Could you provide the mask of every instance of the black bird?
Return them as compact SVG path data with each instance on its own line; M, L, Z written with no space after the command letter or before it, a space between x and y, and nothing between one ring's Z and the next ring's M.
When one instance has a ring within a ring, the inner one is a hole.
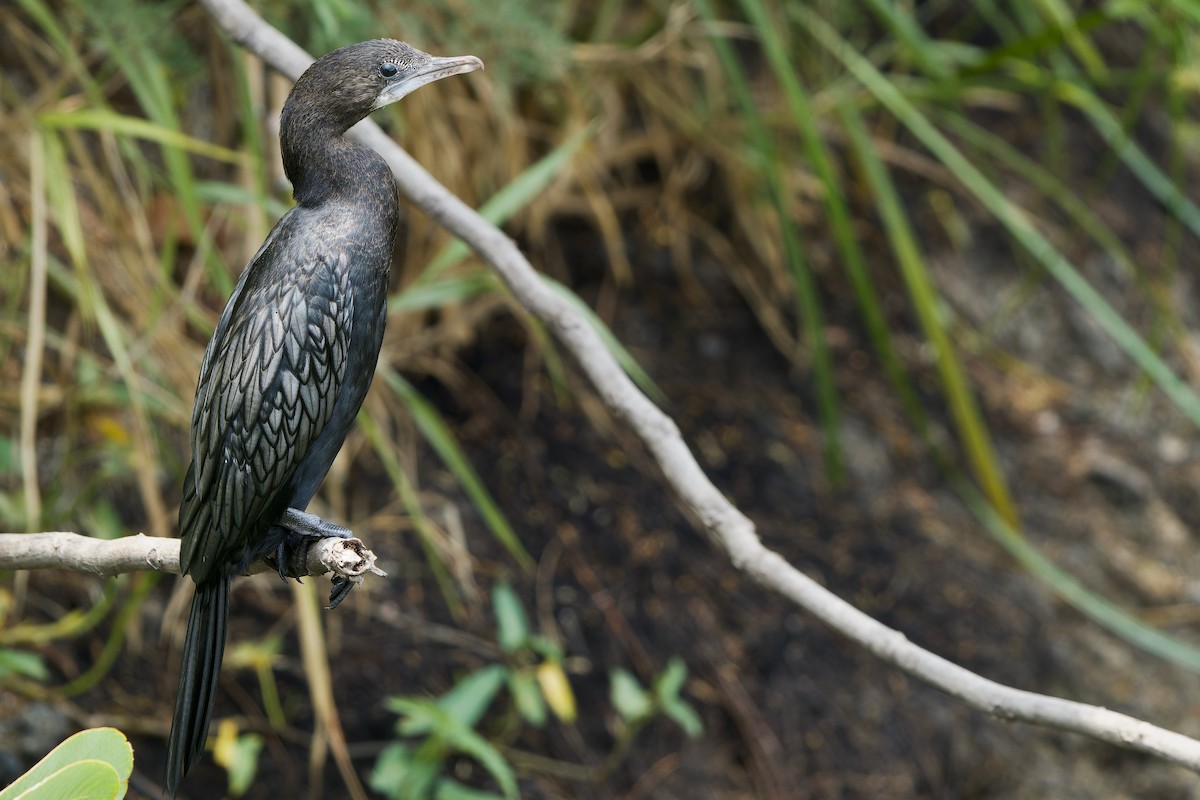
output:
M181 570L195 581L168 748L165 784L171 797L205 745L225 643L231 578L262 557L280 551L290 535L348 535L345 529L303 512L337 454L371 384L384 333L386 297L398 217L398 196L390 168L377 153L342 137L350 127L374 111L435 80L483 67L475 56L437 58L395 40L373 40L335 50L314 63L297 81L282 110L280 137L284 169L293 186L296 205L281 218L243 272L221 316L202 363L191 423L192 459L185 480L180 516Z

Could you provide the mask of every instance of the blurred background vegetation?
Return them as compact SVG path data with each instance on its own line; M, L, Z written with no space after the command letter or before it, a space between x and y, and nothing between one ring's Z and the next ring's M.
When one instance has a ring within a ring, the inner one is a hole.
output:
M676 0L644 2L267 0L254 8L315 55L356 40L391 35L438 54L476 53L488 71L429 87L376 117L438 179L513 234L545 277L588 309L631 374L675 418L713 478L758 522L769 545L910 637L994 678L1128 710L1195 735L1200 650L1194 637L1200 352L1196 273L1200 7L1193 2ZM545 797L1058 796L1183 791L1185 776L1096 746L1002 728L882 669L738 577L670 505L643 450L613 424L573 365L476 257L414 210L404 219L379 379L317 503L383 555L390 574L329 618L299 612L281 585L259 577L238 589L216 752L189 789L196 797L309 786L313 797L360 794L353 772L388 796L471 796L470 791ZM239 271L289 202L272 126L289 84L222 37L200 6L178 0L21 0L0 6L0 370L0 520L8 531L76 530L96 536L173 533L195 377L203 347ZM152 574L106 581L49 573L5 576L0 593L0 701L5 778L81 725L116 724L135 741L135 787L155 781L169 718L181 600Z

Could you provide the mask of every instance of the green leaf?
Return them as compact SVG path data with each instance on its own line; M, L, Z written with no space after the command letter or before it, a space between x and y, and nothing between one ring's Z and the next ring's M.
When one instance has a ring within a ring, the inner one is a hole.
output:
M658 699L662 702L668 699L677 697L686 680L687 674L687 666L681 658L673 657L660 675L656 678L654 690Z
M899 89L872 64L856 52L833 28L810 11L797 4L789 9L813 32L813 37L843 63L849 72L905 125L1005 227L1008 231L1074 298L1195 425L1200 426L1200 398L1083 276L1076 268L1038 229L1025 212L1018 207L915 108ZM1058 87L1068 101L1080 102L1095 124L1103 126L1106 121L1094 112L1098 110L1064 85ZM1191 220L1191 212L1181 196L1177 193L1162 197L1176 213L1188 212L1184 222ZM1132 151L1125 147L1119 154L1128 158ZM1200 230L1200 214L1196 214L1196 224ZM1152 184L1151 189L1166 189Z
M37 121L45 128L62 131L72 130L103 131L153 142L232 164L240 163L246 159L240 152L194 138L173 128L136 116L126 116L105 108L86 108L68 112L47 112L38 116Z
M422 758L409 747L397 741L385 747L377 759L368 782L374 791L397 800L417 800L428 795L428 790L442 769L442 758Z
M16 800L114 800L123 797L127 788L110 764L96 759L87 759L69 764L16 794L10 795L8 790L0 794L0 798Z
M875 199L896 260L922 329L933 350L945 397L973 471L988 497L1011 524L1019 527L1018 513L982 414L957 350L953 334L943 323L939 297L903 203L886 168L871 144L863 122L852 104L844 101L839 107L852 143Z
M445 778L437 783L434 794L435 800L501 800L501 796L494 793L471 788L449 778Z
M213 755L214 761L226 770L228 777L229 794L237 798L245 793L252 783L257 770L259 754L263 744L263 738L255 733L239 735L237 723L227 719L219 723Z
M113 728L97 728L78 732L62 742L26 773L0 793L0 800L14 800L19 797L28 800L40 800L44 798L120 798L124 796L133 766L132 748L123 733ZM71 794L72 785L91 792L100 790L100 794ZM109 772L116 781L116 788L110 791ZM45 786L52 786L64 790L52 792Z
M32 652L4 648L0 648L0 681L11 675L26 677L39 681L48 681L50 676L40 655Z
M435 702L405 698L391 698L386 702L389 708L407 716L397 727L400 733L407 736L427 735L431 737L418 751L440 752L442 746L450 747L480 762L500 785L506 797L517 797L515 775L499 751L472 729L506 680L509 670L501 665L491 665L469 676Z
M537 634L530 635L526 642L526 646L533 651L548 660L559 662L563 660L564 656L561 647L543 635Z
M824 312L815 276L803 246L799 225L791 208L790 191L783 178L793 169L789 159L780 155L775 139L761 111L761 102L734 46L726 36L712 36L711 43L739 107L739 116L744 120L747 139L768 200L775 209L785 262L791 273L795 309L803 328L803 337L809 351L814 386L823 436L827 473L834 483L839 482L843 470L840 440L840 407L830 346L825 336ZM709 24L719 24L710 0L693 0L699 14Z
M535 727L540 728L544 726L547 718L547 712L546 703L535 671L531 669L522 669L511 672L508 679L509 690L518 711L524 720Z
M457 683L455 687L440 698L437 702L437 706L466 727L473 727L482 716L500 688L504 685L508 671L506 667L497 664L483 668Z
M388 709L401 715L396 727L397 732L403 736L424 736L436 733L441 720L445 717L444 712L440 710L434 700L398 697L388 699L385 704Z
M477 760L492 776L500 786L506 798L518 798L515 774L510 766L498 750L472 729L461 727L448 732L445 738L446 742L461 752Z
M643 720L653 712L653 700L651 696L631 673L623 669L616 668L611 675L611 701L622 719L628 724Z
M505 652L512 653L525 646L529 636L528 620L522 604L513 590L507 583L496 584L493 590L493 606L497 621L499 644Z
M703 732L703 723L698 713L686 702L676 696L669 698L664 698L661 705L662 710L664 714L679 724L689 738L698 738Z
M369 778L368 784L371 789L392 798L398 798L400 790L413 770L412 754L409 747L399 742L392 742L378 756Z

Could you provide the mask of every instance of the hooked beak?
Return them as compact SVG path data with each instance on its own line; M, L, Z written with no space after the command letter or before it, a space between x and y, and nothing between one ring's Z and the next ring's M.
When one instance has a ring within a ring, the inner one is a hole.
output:
M422 86L450 76L468 73L485 67L483 63L478 57L469 56L441 57L429 56L427 61L399 80L386 86L379 94L372 108L376 110L399 100Z

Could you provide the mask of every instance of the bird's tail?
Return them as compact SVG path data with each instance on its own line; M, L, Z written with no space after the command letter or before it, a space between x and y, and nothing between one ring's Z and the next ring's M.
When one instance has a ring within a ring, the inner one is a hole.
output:
M205 745L226 638L230 577L219 576L197 585L191 607L182 658L175 706L169 740L165 781L169 796L173 798L184 776Z

